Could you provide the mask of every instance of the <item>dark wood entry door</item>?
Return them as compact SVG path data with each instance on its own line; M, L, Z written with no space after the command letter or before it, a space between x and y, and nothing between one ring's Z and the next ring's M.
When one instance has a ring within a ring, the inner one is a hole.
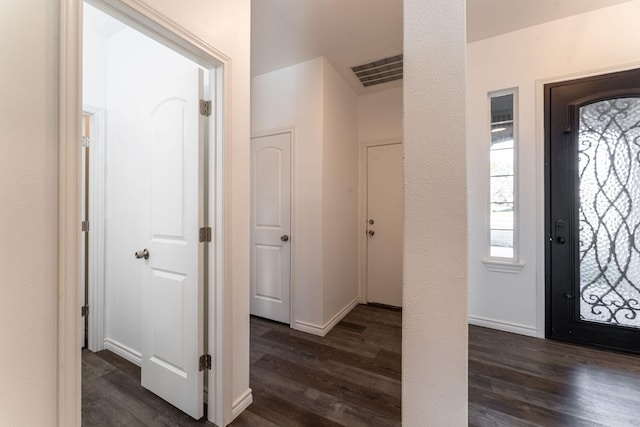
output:
M546 85L545 100L546 283L547 307L546 313L547 337L625 351L640 353L640 69Z

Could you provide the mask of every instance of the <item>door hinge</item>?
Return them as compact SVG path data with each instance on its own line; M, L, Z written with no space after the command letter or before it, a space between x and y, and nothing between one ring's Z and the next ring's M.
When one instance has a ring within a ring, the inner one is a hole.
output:
M88 316L89 314L89 306L87 305L81 307L81 316L84 317Z
M86 221L82 221L81 227L81 231L84 232L88 232L90 227L89 221L88 220Z
M203 227L199 229L199 242L211 242L212 240L212 231L211 227Z
M212 361L211 355L207 354L205 354L199 357L199 371L202 371L206 369L209 370L211 369L211 365Z
M200 100L200 114L206 117L208 117L212 115L212 101L210 101Z
M90 145L90 138L86 136L83 136L82 139L82 147L89 147Z

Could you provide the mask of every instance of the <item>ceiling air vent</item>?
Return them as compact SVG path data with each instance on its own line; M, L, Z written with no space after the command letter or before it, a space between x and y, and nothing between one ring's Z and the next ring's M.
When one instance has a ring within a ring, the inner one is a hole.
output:
M375 61L365 64L357 66L351 68L364 87L367 87L392 81L403 79L403 55L401 54L395 56Z

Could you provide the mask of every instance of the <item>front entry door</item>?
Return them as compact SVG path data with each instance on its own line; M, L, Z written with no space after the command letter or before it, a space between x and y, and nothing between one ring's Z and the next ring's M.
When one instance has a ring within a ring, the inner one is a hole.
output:
M251 210L250 307L251 314L289 324L290 320L290 288L291 238L290 234L291 208L291 132L251 138Z
M545 86L546 178L547 337L627 351L640 352L640 69L567 82L552 84Z
M403 154L402 143L368 147L367 152L367 301L398 307L402 306L402 247L403 225Z
M147 239L144 247L135 254L144 265L142 283L142 385L170 403L197 419L203 417L203 371L199 369L199 358L203 353L204 335L203 244L199 242L199 228L204 220L203 187L204 183L203 118L199 113L199 102L203 89L202 70L193 69L172 79L150 87L140 117L149 133L145 138L148 142L146 165L139 164L140 169L149 171L147 176L141 175L140 179L147 179L148 193L147 210L138 214L147 219Z

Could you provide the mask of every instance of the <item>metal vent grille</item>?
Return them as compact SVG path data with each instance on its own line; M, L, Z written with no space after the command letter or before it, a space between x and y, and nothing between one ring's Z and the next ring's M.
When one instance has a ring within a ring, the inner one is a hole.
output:
M364 87L367 87L392 81L403 79L403 55L401 54L395 56L375 61L365 64L357 66L351 68Z

